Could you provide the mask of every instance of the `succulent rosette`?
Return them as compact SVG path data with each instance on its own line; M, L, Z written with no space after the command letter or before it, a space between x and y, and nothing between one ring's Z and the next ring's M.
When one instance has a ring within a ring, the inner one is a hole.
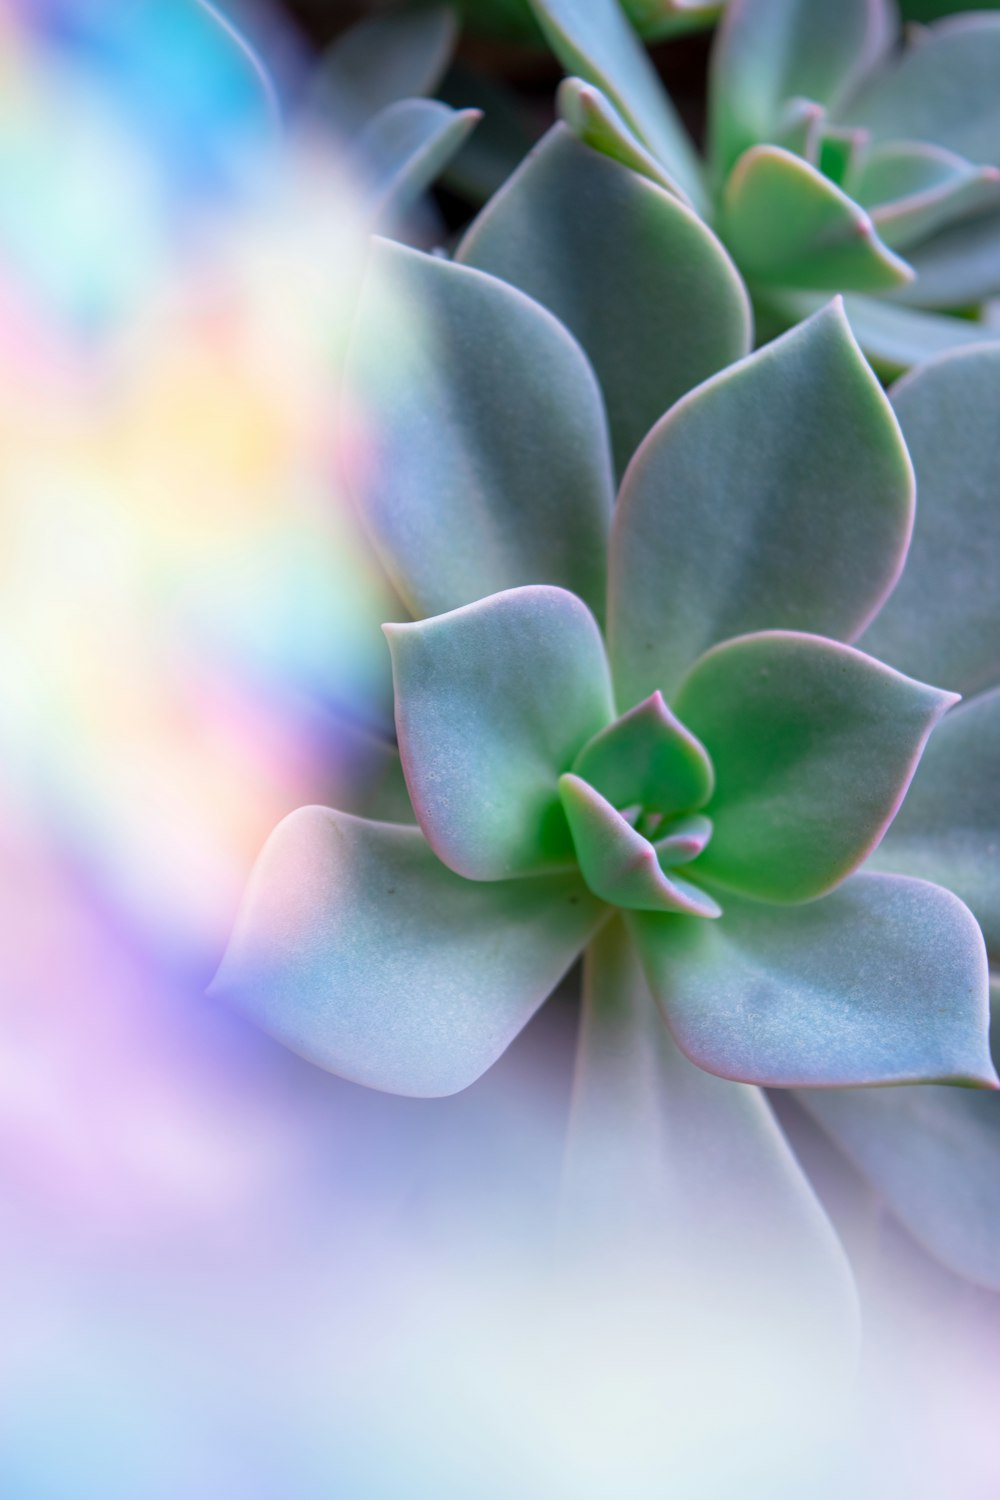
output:
M707 160L702 164L618 0L531 0L537 17L569 75L560 92L561 115L581 139L647 174L689 202L715 226L750 285L764 328L772 331L809 314L833 293L844 293L852 327L866 353L885 373L897 372L940 351L990 337L977 320L986 301L1000 293L1000 12L951 17L910 35L901 51L897 46L898 17L889 0L730 0L713 42L709 83Z
M718 1216L748 1195L774 1222L822 1234L808 1184L771 1116L761 1086L798 1087L847 1110L875 1084L964 1084L963 1099L997 1086L987 1044L989 962L976 914L992 920L975 875L945 890L905 840L886 838L934 724L946 745L913 819L922 831L967 708L955 699L992 671L992 646L980 642L976 681L954 680L969 620L989 558L972 547L964 574L911 633L940 539L923 537L913 578L903 570L914 520L913 472L898 422L836 302L752 355L749 304L731 263L702 221L664 188L581 145L559 126L515 184L484 210L453 262L378 241L360 306L351 381L371 419L366 455L354 476L359 505L384 567L414 619L389 626L399 748L416 823L384 824L322 808L301 809L278 827L261 856L214 988L292 1048L343 1077L384 1090L435 1096L468 1086L503 1052L581 953L586 981L574 1118L634 1119L638 1141L670 1139L674 1187ZM594 298L591 273L611 239L622 252L606 297ZM568 259L547 235L550 220L573 211L580 231ZM931 642L926 669L899 656L908 642ZM740 1186L708 1190L721 1163ZM420 315L416 328L395 315L399 301ZM963 549L940 516L956 565ZM525 265L533 286L512 285Z

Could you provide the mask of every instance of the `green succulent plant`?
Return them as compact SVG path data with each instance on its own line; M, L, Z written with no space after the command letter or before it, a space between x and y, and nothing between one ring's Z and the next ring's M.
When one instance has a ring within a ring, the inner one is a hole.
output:
M770 334L815 310L832 293L847 293L846 310L862 348L884 373L894 373L943 350L991 337L977 320L985 303L1000 292L1000 134L996 125L1000 86L1000 13L951 17L913 35L900 53L895 48L897 17L889 0L730 0L711 49L707 158L701 163L618 0L530 0L537 17L568 75L558 98L562 117L583 140L649 176L687 201L714 225L752 289L762 331Z
M559 217L564 201L523 178L473 226L455 262L379 241L362 296L350 382L369 418L368 455L354 478L360 507L383 565L414 618L389 626L399 747L416 823L378 823L325 808L303 808L278 827L261 856L214 989L291 1047L342 1076L386 1090L432 1096L468 1086L499 1056L582 952L586 981L576 1112L615 1097L645 1140L668 1136L692 1152L687 1187L705 1200L704 1163L739 1159L744 1189L790 1226L817 1219L808 1185L768 1109L760 1086L794 1087L918 1230L925 1207L898 1139L913 1097L941 1099L938 1159L948 1157L950 1112L979 1132L996 1078L987 1048L988 964L979 918L997 952L996 814L985 769L972 775L962 816L951 819L947 789L956 764L991 765L999 714L954 699L1000 679L991 564L999 537L986 474L997 439L982 414L1000 387L1000 350L957 355L909 378L897 398L904 429L931 475L928 513L903 572L913 524L913 474L900 426L836 302L752 355L746 294L710 231L670 193L556 130L526 174L556 163L568 194L586 185L590 211L573 262L541 255L534 272L568 319L471 261L501 250L530 256L535 210ZM696 323L665 362L627 356L660 333L646 290L657 278L666 317L686 306ZM963 490L950 421L961 401L948 382L981 374L991 374L962 416L978 461ZM611 294L595 305L584 276L606 233L627 249ZM943 715L913 809L896 814L930 729ZM948 518L980 514L982 546L969 547ZM1000 1271L992 1246L970 1270L986 1280ZM655 420L626 415L630 394ZM592 365L569 325L581 324ZM949 402L925 388L944 379Z

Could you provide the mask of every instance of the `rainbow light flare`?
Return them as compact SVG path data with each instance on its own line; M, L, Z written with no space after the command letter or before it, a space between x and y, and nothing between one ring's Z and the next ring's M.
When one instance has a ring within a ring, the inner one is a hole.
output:
M334 403L365 251L365 206L330 141L276 131L275 95L213 7L191 0L0 0L0 887L0 1494L7 1500L628 1500L838 1499L874 1475L883 1492L996 1492L1000 1479L987 1415L998 1394L983 1315L955 1324L956 1289L883 1237L872 1254L868 1203L848 1212L880 1340L857 1402L836 1340L799 1325L802 1308L775 1268L752 1265L717 1297L711 1285L677 1314L674 1268L654 1255L622 1275L605 1257L554 1250L571 1063L573 1014L554 1002L477 1088L450 1100L417 1101L374 1095L322 1074L202 998L256 851L281 815L305 801L352 803L391 763L388 661L378 624L401 613L342 500L339 473L364 450L364 411L337 429ZM912 1408L946 1411L948 1424L901 1434L901 1393ZM420 336L392 306L385 341ZM284 58L295 50L273 25L260 30Z

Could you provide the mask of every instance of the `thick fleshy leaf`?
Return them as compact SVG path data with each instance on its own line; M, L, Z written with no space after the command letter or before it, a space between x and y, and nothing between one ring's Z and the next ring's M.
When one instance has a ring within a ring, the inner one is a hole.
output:
M616 462L621 470L652 424L683 394L748 351L752 334L747 294L725 250L705 224L675 198L647 179L581 144L563 125L555 127L472 224L459 249L458 259L511 281L555 313L578 338L596 370L607 403Z
M993 210L977 214L942 230L911 250L910 259L916 273L915 281L894 295L908 304L933 308L966 308L1000 294L1000 212Z
M541 581L566 585L601 611L604 591L604 555L614 490L606 426L597 380L576 342L550 313L522 293L491 276L382 240L375 246L361 301L347 380L367 437L352 476L357 501L386 570L414 614L436 614L504 589Z
M839 186L843 187L846 179L855 168L867 149L869 138L867 132L857 128L832 126L827 124L821 134L816 164L823 175L829 178Z
M713 768L704 747L673 715L659 692L654 693L584 745L572 768L618 808L637 803L645 810L670 815L701 807L709 800L714 784Z
M825 113L821 105L812 100L799 97L790 100L783 106L772 134L772 143L797 154L814 165L818 165Z
M613 1259L617 1278L631 1274L635 1259L653 1255L669 1288L704 1280L716 1308L719 1296L746 1295L745 1279L772 1284L764 1302L771 1313L785 1294L800 1297L806 1318L831 1316L842 1332L852 1321L852 1291L843 1253L760 1090L724 1082L693 1066L676 1047L657 1011L621 921L607 923L589 949L585 960L583 1009L574 1084L564 1190L567 1242L583 1240L592 1254L602 1246Z
M884 0L837 0L837 4L817 4L815 0L730 0L713 48L710 87L711 113L711 153L720 177L729 171L739 155L754 143L772 139L787 101L801 95L833 110L884 52L892 37L893 12Z
M1000 968L1000 687L960 705L946 716L930 740L904 804L873 859L878 868L932 879L954 891L969 906L983 929L991 960Z
M915 365L956 349L997 343L997 332L962 318L901 307L875 297L850 296L844 299L844 307L854 335L873 366L884 379L890 379ZM815 300L791 298L788 305L788 317L809 316Z
M211 990L250 1016L257 1024L309 1060L354 1081L391 1092L423 1096L450 1094L471 1084L503 1052L565 972L601 918L601 910L577 876L484 885L467 881L443 867L416 828L370 822L325 808L311 807L295 811L276 828L257 862L228 951Z
M404 771L417 819L438 856L455 871L473 880L496 880L566 865L574 860L572 840L559 800L558 777L570 768L581 747L614 716L609 677L601 636L593 617L577 597L557 588L537 586L508 591L418 624L384 626L391 647L396 698L396 722Z
M862 630L890 591L902 566L913 516L913 482L909 459L889 404L853 339L839 304L835 304L701 387L670 412L649 435L624 479L612 533L609 611L611 651L619 703L626 708L659 687L670 697L683 671L711 644L750 631L778 626L849 639Z
M653 838L653 844L660 862L664 867L674 867L688 863L702 853L711 837L713 827L712 820L701 814L693 814L666 824L667 832Z
M708 810L714 821L713 838L695 868L724 886L770 902L807 901L836 886L872 852L901 803L929 733L956 696L910 679L855 649L819 637L787 632L765 632L745 636L713 648L697 662L676 693L676 712L706 745L716 772L716 790Z
M880 144L867 154L859 170L850 177L849 190L859 203L871 210L872 220L883 242L895 249L907 249L951 223L987 206L1000 204L1000 170L993 167L976 167L942 148L914 142Z
M976 164L1000 165L1000 15L967 16L946 20L919 34L898 61L877 73L844 113L845 122L868 128L874 140L918 140L942 146Z
M723 1077L774 1086L823 1087L928 1081L996 1087L987 1044L989 979L982 935L967 908L947 890L900 876L861 874L823 900L789 909L730 898L719 923L641 913L630 917L649 984L681 1049L698 1065Z
M569 74L578 75L602 90L628 125L665 168L670 178L695 205L704 209L706 201L695 150L647 54L616 0L589 0L582 6L578 0L530 0L534 13L558 59Z
M659 161L644 145L606 96L595 86L580 79L569 77L562 80L557 93L557 105L560 118L580 141L645 176L668 191L687 201L686 196Z
M719 221L720 233L749 282L801 289L864 291L890 290L912 280L913 272L880 238L869 214L817 169L792 152L776 146L755 146L747 150L735 164L723 190Z
M960 1275L1000 1292L1000 1099L977 1090L927 1087L884 1090L806 1091L798 1099L873 1185L890 1209L928 1250ZM1000 1019L994 999L993 1033L1000 1031Z
M1000 554L1000 341L988 347L958 351L922 366L898 385L891 396L915 466L919 503L913 539L901 583L864 636L864 648L906 672L927 677L966 695L1000 684L1000 590L997 571Z
M417 9L367 17L344 32L324 54L311 81L307 106L310 113L330 120L338 127L349 132L391 104L432 93L443 74L456 41L458 25L453 5L429 4Z
M716 918L722 913L717 901L682 878L667 873L661 868L653 845L637 831L613 805L582 778L568 773L560 778L559 790L572 834L580 869L590 889L605 902L632 910L669 912Z
M481 116L477 110L456 111L436 101L413 98L388 106L371 120L359 136L356 145L356 158L375 202L374 213L381 219L405 212L433 182L447 163L463 144Z

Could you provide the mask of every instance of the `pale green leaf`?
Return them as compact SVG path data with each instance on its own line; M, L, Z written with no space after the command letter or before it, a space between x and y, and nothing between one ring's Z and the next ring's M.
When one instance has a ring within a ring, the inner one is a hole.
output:
M937 886L899 876L861 874L822 900L792 908L767 906L731 897L719 922L641 913L629 916L648 981L678 1045L694 1063L723 1077L779 1087L828 1087L917 1082L945 1082L992 1088L998 1086L987 1044L989 979L982 935L967 908L954 895Z
M438 856L453 869L473 880L496 880L573 863L573 841L559 800L558 777L569 770L582 746L614 717L609 676L602 640L593 616L575 596L556 588L538 586L509 591L416 624L385 626L393 659L398 736L405 774L417 819Z
M463 880L439 863L418 829L363 820L325 808L309 807L294 812L275 829L255 867L235 929L212 991L302 1056L352 1081L392 1092L422 1096L450 1094L475 1081L502 1053L554 987L600 920L600 908L576 875L485 885Z

